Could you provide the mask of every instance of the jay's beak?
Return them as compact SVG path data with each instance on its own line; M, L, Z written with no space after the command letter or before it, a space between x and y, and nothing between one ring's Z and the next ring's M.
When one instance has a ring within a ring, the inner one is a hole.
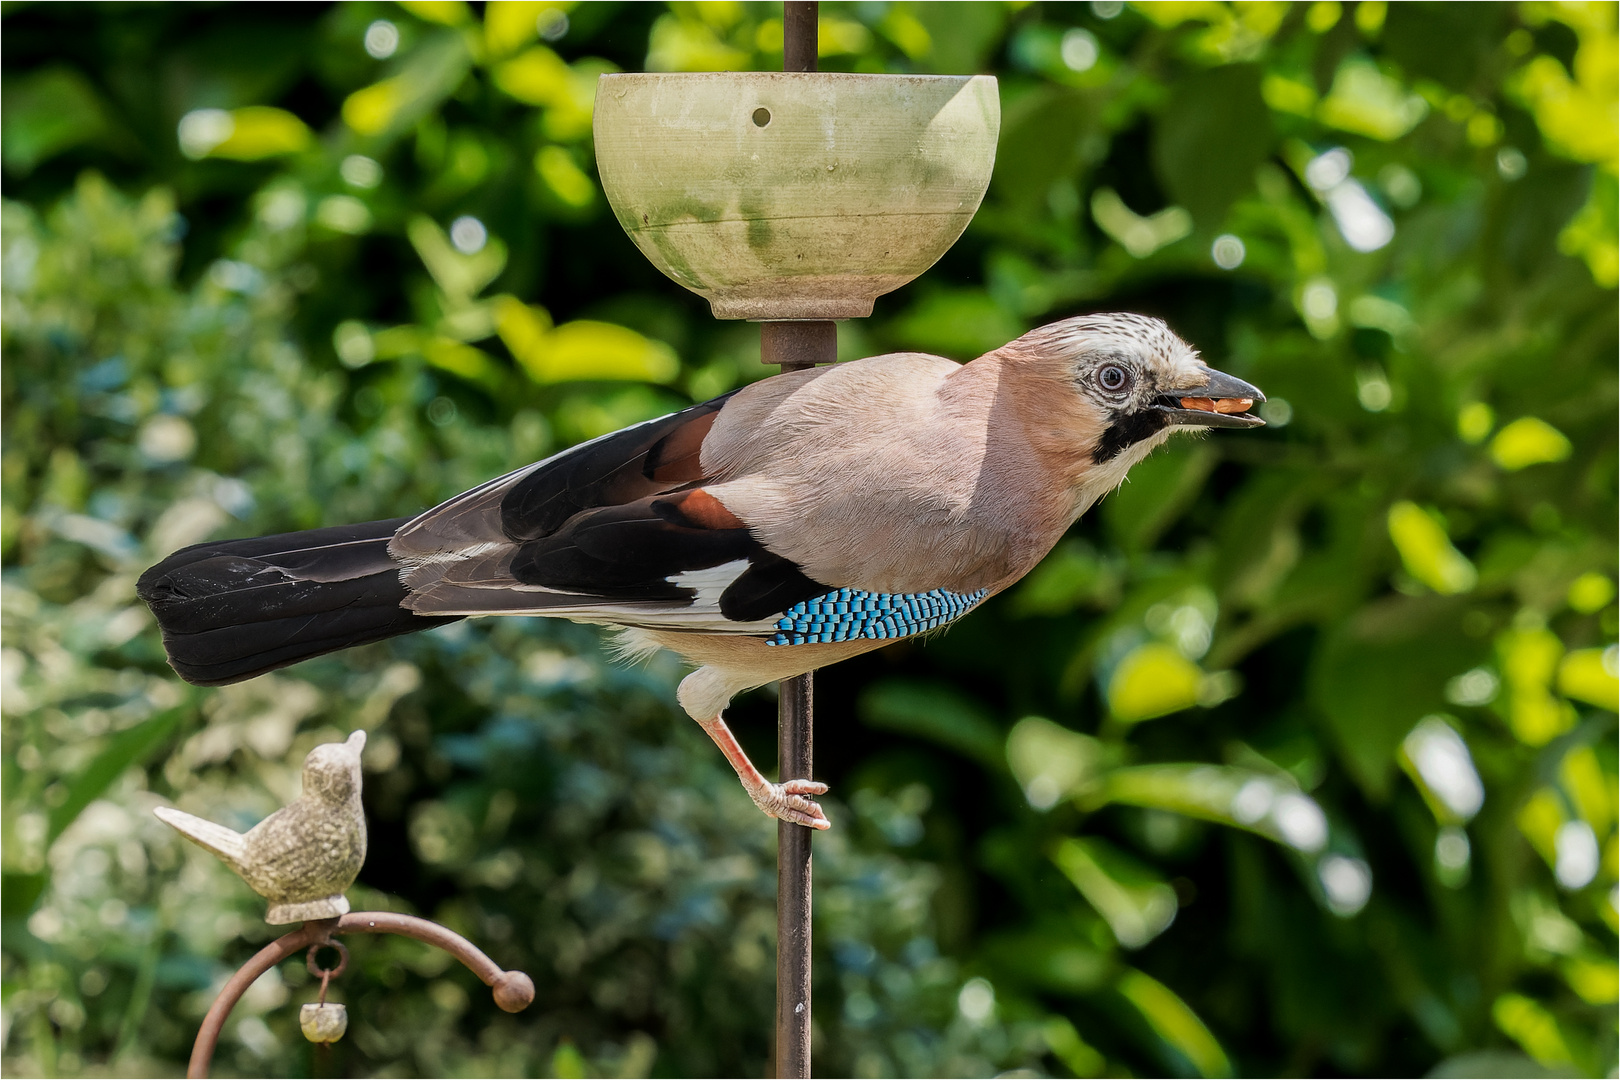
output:
M1255 403L1266 401L1265 395L1257 388L1228 374L1205 367L1206 381L1202 384L1160 395L1152 404L1172 425L1187 426L1246 428L1264 425L1264 420L1247 412Z

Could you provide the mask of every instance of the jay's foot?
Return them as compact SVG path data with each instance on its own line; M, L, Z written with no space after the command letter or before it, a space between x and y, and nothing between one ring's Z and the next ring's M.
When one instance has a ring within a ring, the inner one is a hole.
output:
M830 829L830 823L819 805L807 796L824 794L829 790L826 784L808 780L792 780L782 784L765 783L758 788L749 790L749 794L757 806L769 817L820 830Z

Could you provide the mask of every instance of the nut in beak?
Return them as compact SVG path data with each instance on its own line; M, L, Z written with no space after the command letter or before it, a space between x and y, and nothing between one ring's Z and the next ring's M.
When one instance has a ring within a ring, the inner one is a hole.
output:
M1247 412L1255 403L1252 398L1224 398L1220 399L1202 398L1183 398L1179 400L1184 409L1225 414L1234 414Z

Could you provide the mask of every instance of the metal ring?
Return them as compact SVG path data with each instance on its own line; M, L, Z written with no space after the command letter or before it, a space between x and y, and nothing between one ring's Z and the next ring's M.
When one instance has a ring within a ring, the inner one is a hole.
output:
M313 977L330 979L342 975L346 969L349 957L346 947L335 939L311 944L306 954L306 968ZM317 966L316 953L323 948L334 949L339 955L339 962L335 968L327 969Z

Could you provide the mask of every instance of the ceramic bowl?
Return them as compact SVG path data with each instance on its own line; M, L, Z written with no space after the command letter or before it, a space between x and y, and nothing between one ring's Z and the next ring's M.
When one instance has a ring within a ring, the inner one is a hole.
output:
M594 112L595 146L602 185L620 223L644 254L670 278L708 299L716 318L763 320L838 319L870 315L875 298L908 282L932 265L959 237L981 202L992 172L1001 113L994 77L767 72L602 75Z

